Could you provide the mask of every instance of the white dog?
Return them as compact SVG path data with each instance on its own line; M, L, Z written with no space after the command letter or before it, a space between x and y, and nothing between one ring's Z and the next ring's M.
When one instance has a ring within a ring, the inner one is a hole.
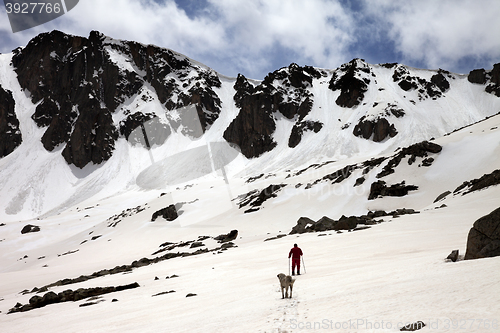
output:
M290 299L292 296L293 285L295 281L290 275L286 275L282 273L281 273L277 275L277 276L280 282L282 294L282 298L288 298L288 288L290 288ZM284 294L284 290L285 288L285 292Z

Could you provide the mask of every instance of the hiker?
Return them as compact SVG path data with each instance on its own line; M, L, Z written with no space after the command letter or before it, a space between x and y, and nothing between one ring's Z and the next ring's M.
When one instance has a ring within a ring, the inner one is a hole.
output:
M289 255L289 259L291 256L292 260L292 275L295 275L295 267L297 267L297 274L300 275L300 261L301 257L303 254L302 250L296 245L298 244L294 244L294 247L290 250Z

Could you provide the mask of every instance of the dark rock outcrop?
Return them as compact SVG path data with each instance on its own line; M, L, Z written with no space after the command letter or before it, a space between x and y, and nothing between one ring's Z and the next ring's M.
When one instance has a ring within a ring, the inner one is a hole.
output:
M465 256L465 260L482 258L500 256L500 207L487 215L482 217L475 222L468 235L466 252Z
M24 226L21 231L21 234L31 233L35 232L39 232L41 227L29 224L25 226Z
M292 148L296 147L301 141L302 139L302 135L307 131L314 131L314 133L318 133L323 127L323 123L316 121L303 121L295 124L293 128L288 142L288 147Z
M452 193L450 192L452 191L445 191L436 198L433 203L435 203L442 200L447 196Z
M311 225L314 225L316 222L311 219L307 217L300 217L297 222L295 226L292 229L290 233L290 235L295 234L301 234L307 232L306 228Z
M72 301L78 301L87 298L101 295L140 287L139 284L136 282L126 285L107 287L85 288L80 288L74 291L70 289L64 291L57 294L52 291L46 293L43 297L36 295L30 298L29 304L16 306L9 310L9 314L19 312L23 312L43 307L50 304Z
M238 230L230 230L232 231L227 234L222 234L213 238L216 240L220 243L225 243L230 242L236 239L238 235Z
M480 69L475 69L473 70L469 73L467 78L469 82L477 84L485 84L487 80L486 72L484 68Z
M486 85L485 90L487 92L495 95L500 98L500 63L498 63L493 65L493 70L487 71L484 69L476 69L471 71L468 76L468 81L477 84Z
M398 166L402 159L409 156L408 160L408 164L411 165L415 162L417 157L423 158L427 158L429 153L434 154L440 153L442 150L442 146L428 141L423 141L402 149L390 159L386 166L384 166L383 170L375 177L381 178L393 173L394 173L394 168ZM429 160L426 163L428 167L433 161Z
M369 76L375 76L368 65L361 59L355 59L350 62L342 65L334 74L329 84L329 88L333 91L340 90L340 95L336 100L336 104L342 107L351 108L360 104L364 98L364 95L368 89L368 85L370 82Z
M173 221L179 217L175 204L172 204L167 207L155 212L152 216L151 221L155 221L158 217L161 217L168 221Z
M389 137L393 137L397 135L397 131L393 124L390 124L388 120L384 118L380 118L373 120L366 120L363 116L359 122L354 128L353 133L356 136L361 137L365 139L370 139L376 142L380 142Z
M239 208L242 208L246 206L250 206L251 208L245 211L245 213L252 212L260 209L261 205L266 201L272 198L277 197L277 192L287 185L285 184L278 184L276 185L272 184L267 187L261 191L255 190L248 193L241 200L239 204Z
M11 91L5 90L0 86L0 158L7 156L15 150L22 142L22 135L19 126L19 121L15 113L15 103Z
M276 128L276 123L273 114L274 107L272 98L266 93L253 94L248 90L251 85L243 75L239 75L234 87L237 91L234 97L235 101L240 108L238 115L224 132L223 136L225 140L238 146L244 156L249 158L253 157L257 157L273 149L278 144L273 140L272 135ZM242 86L245 90L237 90Z
M418 190L418 186L412 185L405 185L405 181L389 186L387 186L385 181L379 180L379 181L372 183L370 190L369 197L368 195L368 200L372 200L380 197L389 196L394 196L399 197L406 196L410 190L411 191Z
M58 31L43 33L31 40L25 48L14 54L12 62L17 74L20 85L31 93L31 98L34 103L41 101L32 117L39 127L48 127L42 138L43 146L50 151L60 144L67 143L63 155L68 163L74 164L80 168L91 162L98 164L110 158L117 138L117 133L110 114L127 95L123 92L133 93L139 88L134 77L120 72L117 66L112 63L103 48L104 36L93 31L88 38L67 35Z
M417 91L420 101L429 98L436 99L442 97L444 92L449 88L449 83L441 71L433 76L430 81L420 77L412 76L407 67L403 65L396 65L392 77L394 82L398 83L400 88L405 91Z
M493 66L492 72L491 70L490 75L490 82L485 89L486 92L496 95L498 97L500 97L500 63L498 63Z
M381 222L374 219L386 216L396 217L408 214L414 214L419 213L413 209L402 208L388 213L384 211L369 212L365 215L357 216L351 216L347 217L343 215L338 221L325 216L317 221L315 221L307 217L303 217L299 218L295 226L294 226L289 234L299 234L311 232L323 232L329 230L341 231L342 230L361 230L369 228L370 226ZM359 225L365 225L360 228Z
M447 91L450 87L450 85L445 76L441 72L437 74L436 74L431 77L431 83L433 83L435 85L443 92Z
M484 175L478 179L474 179L469 181L466 181L456 188L453 193L458 193L463 191L463 195L486 188L500 184L500 168L490 173Z
M301 67L295 64L289 66L268 74L262 82L256 86L252 85L243 75L239 74L234 86L236 92L234 99L236 106L241 109L237 116L225 131L223 136L226 141L236 144L241 150L242 154L248 158L257 157L273 149L277 145L272 136L276 128L276 112L289 119L293 119L297 115L299 123L309 113L313 105L313 95L308 89L312 84L313 78L320 77L321 73L309 66Z
M46 149L51 152L59 145L65 145L62 154L67 162L81 168L90 163L99 164L109 159L114 151L115 143L120 134L111 116L126 99L137 94L146 102L150 100L143 87L148 84L153 87L160 101L168 111L193 105L197 117L195 126L205 131L218 117L222 103L212 88L222 86L219 78L213 71L191 63L188 59L169 50L133 42L114 41L93 30L87 38L68 35L58 31L43 33L31 40L25 48L16 50L12 60L21 87L30 92L33 103L39 103L32 117L39 127L47 127L41 141ZM128 136L138 122L145 120L138 116L121 124L121 135ZM115 61L117 54L130 60L131 68L122 68ZM130 111L122 107L122 110L126 116ZM181 120L184 116L190 118L190 114L186 116L179 112Z

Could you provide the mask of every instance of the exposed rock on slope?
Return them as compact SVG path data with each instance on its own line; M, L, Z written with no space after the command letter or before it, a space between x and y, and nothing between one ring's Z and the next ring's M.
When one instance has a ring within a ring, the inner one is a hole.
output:
M370 82L370 76L376 77L375 76L366 62L361 59L355 59L350 62L341 66L339 70L335 72L329 84L329 88L334 91L340 90L340 94L336 101L336 104L342 107L351 108L360 104L364 98L364 95L368 89L368 85Z
M407 195L409 191L413 191L418 189L418 187L414 185L406 185L404 181L400 183L394 184L390 186L387 186L385 181L380 180L371 184L370 193L368 197L368 200L372 200L380 197L389 196L401 197Z
M487 85L484 90L487 92L495 95L500 98L500 63L494 65L492 71L487 71L484 69L476 69L470 72L468 76L468 81L476 84Z
M399 64L395 66L394 72L392 77L395 83L397 83L402 90L407 91L415 90L418 92L419 100L423 100L429 98L436 99L442 97L444 92L449 88L449 83L443 73L447 73L441 70L431 78L431 82L425 79L417 76L412 76L407 67Z
M355 136L362 137L365 139L371 139L375 142L379 142L383 141L386 137L393 137L397 135L397 131L393 124L390 124L387 119L381 118L374 120L366 120L363 116L359 123L354 127L353 133Z
M42 139L45 149L52 151L60 144L66 145L62 153L67 162L81 168L90 163L98 164L110 159L119 135L128 136L138 121L153 119L150 115L137 114L124 108L123 113L128 117L120 124L115 124L112 115L126 99L140 93L145 84L151 85L166 110L173 110L191 105L195 106L197 115L203 131L209 127L218 117L221 107L221 101L212 89L221 85L219 78L213 71L192 64L188 59L168 50L132 42L124 42L112 40L93 30L88 38L67 35L58 31L41 34L29 42L27 46L14 54L12 62L22 88L30 92L33 103L38 103L33 119L39 127L47 127ZM171 118L182 123L183 113L179 112L177 119ZM125 69L120 61L127 63ZM175 129L179 124L171 124ZM195 133L198 137L203 133Z
M465 260L499 256L500 254L500 207L489 214L477 220L469 232L467 242L467 248L465 256Z
M468 189L462 193L465 195L466 194L492 186L500 184L500 170L496 170L491 173L484 175L478 179L474 179L470 181L466 181L454 190L454 193L458 193L466 189Z
M7 156L15 150L22 142L22 135L19 126L19 121L15 113L15 102L11 92L4 90L0 85L0 158Z
M223 136L228 142L236 144L240 147L242 154L249 158L257 157L273 149L277 144L272 137L276 129L277 112L288 119L298 118L295 129L290 138L289 144L291 147L299 143L304 130L320 130L320 123L311 124L307 122L301 122L311 110L313 105L313 95L310 91L313 78L319 78L323 74L309 66L301 67L295 64L288 66L267 75L265 79L258 85L254 87L243 75L239 75L234 86L236 93L233 100L241 111L225 131Z

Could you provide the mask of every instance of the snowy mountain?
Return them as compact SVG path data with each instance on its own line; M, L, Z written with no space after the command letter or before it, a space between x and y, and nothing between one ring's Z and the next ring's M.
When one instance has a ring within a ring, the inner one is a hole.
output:
M0 279L0 325L5 332L34 331L43 324L47 331L293 332L308 328L314 330L339 328L345 331L397 332L399 323L422 322L441 331L452 331L464 323L470 332L485 332L498 327L498 258L463 261L468 233L477 219L497 209L500 195L500 63L491 70L475 70L466 75L412 68L399 64L371 65L358 58L333 70L292 64L258 80L226 77L195 61L173 51L139 43L116 40L93 31L87 39L56 31L35 37L27 46L0 57ZM293 242L299 242L305 254L307 273L297 278L292 300L281 300L276 273L288 273L287 253ZM462 254L456 264L443 260L455 248Z

